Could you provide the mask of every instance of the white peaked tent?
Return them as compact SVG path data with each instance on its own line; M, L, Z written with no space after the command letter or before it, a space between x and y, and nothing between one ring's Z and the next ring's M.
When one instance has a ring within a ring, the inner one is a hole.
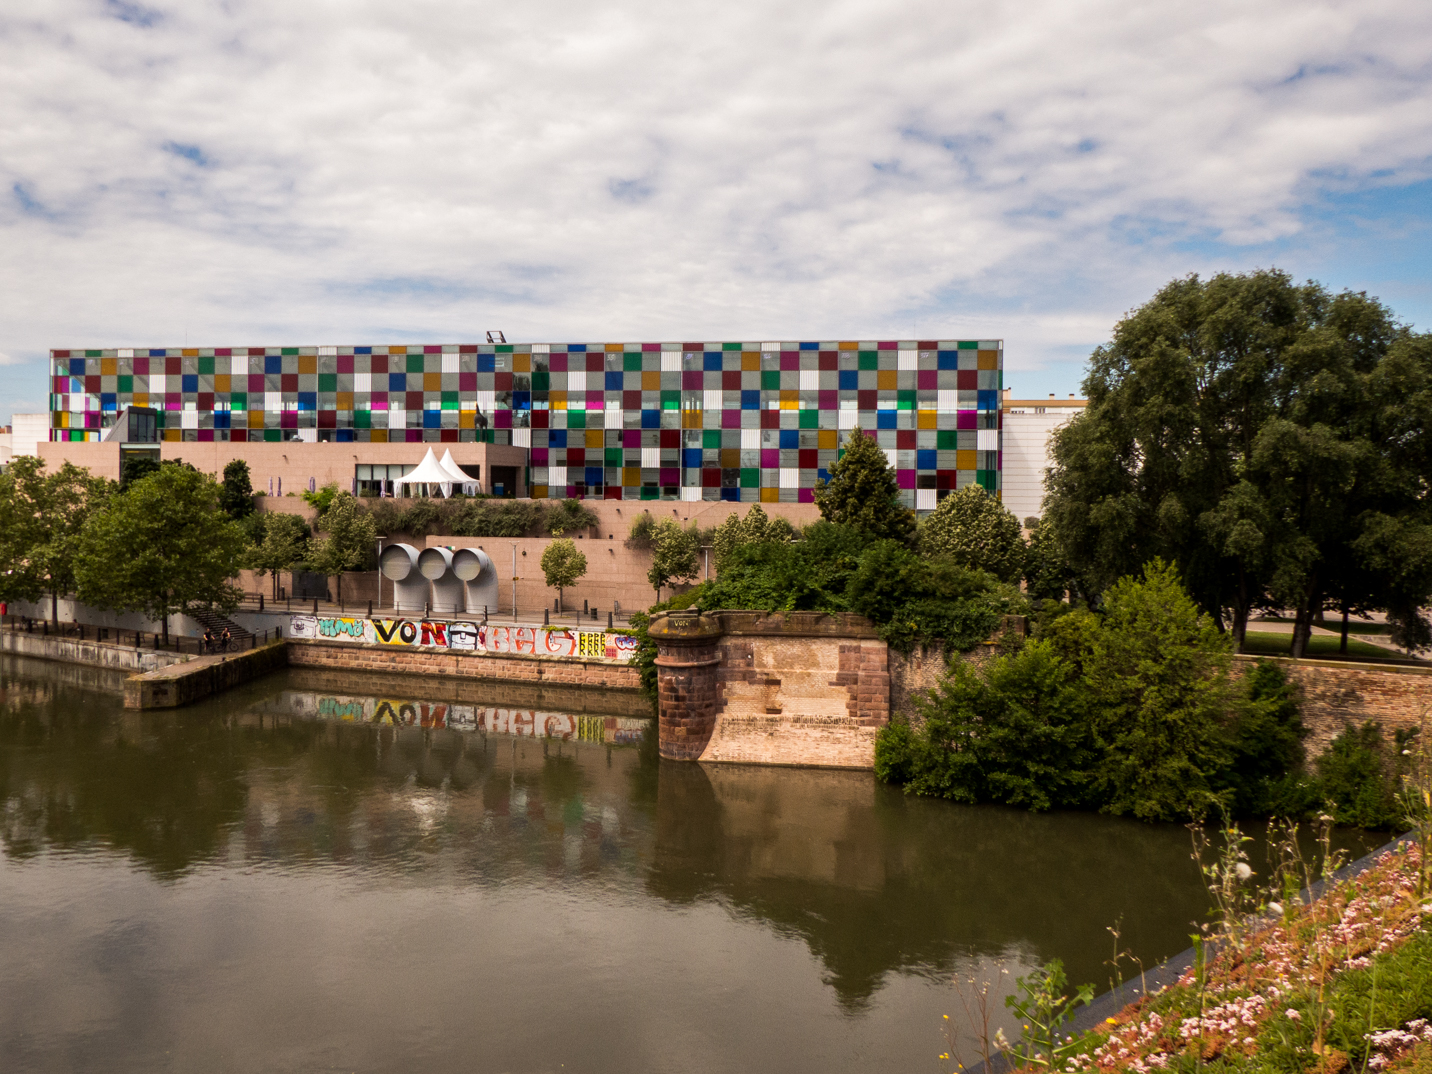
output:
M438 485L445 497L450 497L454 480L453 476L442 467L431 448L430 447L420 464L410 473L396 480L396 484L419 485Z
M470 494L477 491L477 482L469 475L464 472L455 462L450 449L448 449L438 465L451 475L454 483L462 486L464 492Z

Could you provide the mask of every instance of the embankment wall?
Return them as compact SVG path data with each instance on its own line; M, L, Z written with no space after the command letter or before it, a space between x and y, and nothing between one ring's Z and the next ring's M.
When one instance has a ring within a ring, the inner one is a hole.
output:
M1304 744L1307 758L1318 757L1347 724L1358 726L1370 720L1377 724L1390 743L1397 731L1416 730L1424 717L1432 717L1432 667L1266 658L1279 664L1300 692L1302 719L1309 732ZM1243 656L1235 657L1235 669L1250 668L1257 658Z
M141 650L112 643L12 630L0 630L0 652L129 672L145 673L159 670L192 658L172 653Z
M369 674L417 676L433 681L513 684L530 688L524 702L543 707L555 706L559 697L567 704L579 704L577 711L598 711L637 716L650 716L650 705L640 693L640 671L632 665L518 654L475 654L346 642L294 639L289 641L288 666L340 672L361 672ZM582 698L582 691L600 690L607 696Z
M276 642L242 653L189 658L186 662L128 678L124 684L124 707L134 709L155 709L180 707L261 677L287 665L288 648L284 642Z

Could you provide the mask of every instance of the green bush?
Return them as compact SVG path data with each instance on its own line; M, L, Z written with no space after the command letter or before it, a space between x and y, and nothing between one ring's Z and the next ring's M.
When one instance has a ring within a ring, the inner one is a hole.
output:
M943 557L920 557L894 538L871 541L869 534L848 526L820 521L804 529L801 540L740 544L728 552L721 574L705 588L699 604L702 610L743 609L790 612L795 611L855 612L871 619L887 642L899 651L909 652L916 644L942 642L964 651L984 641L998 626L1002 615L1021 612L1026 607L1018 592L980 571L965 570Z
M1394 761L1386 757L1382 733L1376 724L1370 721L1357 728L1345 722L1343 730L1314 762L1317 773L1316 791L1337 823L1373 828L1388 828L1396 826L1401 818L1397 797L1400 751Z
M1307 800L1300 777L1302 727L1293 690L1277 667L1260 664L1240 684L1229 677L1229 642L1191 602L1171 568L1155 560L1139 579L1125 578L1110 588L1102 614L1076 609L1045 621L1040 635L1016 653L999 657L980 670L958 662L936 689L916 702L920 722L916 729L898 720L883 730L877 743L877 772L913 792L969 802L998 802L1032 808L1091 807L1150 820L1180 820L1216 809L1257 812ZM1366 764L1354 777L1366 780Z
M404 535L419 539L431 535L444 535L487 538L513 538L568 534L590 528L598 523L595 514L578 500L548 501L496 499L484 496L456 496L443 500L423 498L386 498L364 500L365 508L372 518L377 532L385 536Z

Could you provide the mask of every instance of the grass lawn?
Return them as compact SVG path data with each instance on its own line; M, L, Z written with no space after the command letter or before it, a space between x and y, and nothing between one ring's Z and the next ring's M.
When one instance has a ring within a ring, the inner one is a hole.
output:
M1387 624L1383 623L1350 620L1348 624L1349 635L1386 635L1390 632ZM1292 624L1294 619L1275 616L1269 616L1251 620L1249 622L1267 622ZM1341 630L1341 621L1336 618L1330 618L1323 623L1316 624L1321 628L1336 631Z
M1256 655L1288 655L1292 638L1291 633L1277 633L1248 630L1245 636L1244 652ZM1363 660L1406 660L1403 655L1392 650L1359 641L1349 637L1346 659ZM1317 658L1339 658L1340 638L1325 636L1312 636L1309 641L1307 656Z

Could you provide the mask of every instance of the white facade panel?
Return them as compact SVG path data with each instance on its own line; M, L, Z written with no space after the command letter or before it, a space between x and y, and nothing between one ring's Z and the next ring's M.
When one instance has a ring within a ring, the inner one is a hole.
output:
M1002 503L1020 520L1041 515L1044 495L1044 472L1050 464L1049 449L1051 437L1055 430L1082 412L1082 406L1043 407L1036 404L1028 406L1014 406L1003 414L1002 489Z

